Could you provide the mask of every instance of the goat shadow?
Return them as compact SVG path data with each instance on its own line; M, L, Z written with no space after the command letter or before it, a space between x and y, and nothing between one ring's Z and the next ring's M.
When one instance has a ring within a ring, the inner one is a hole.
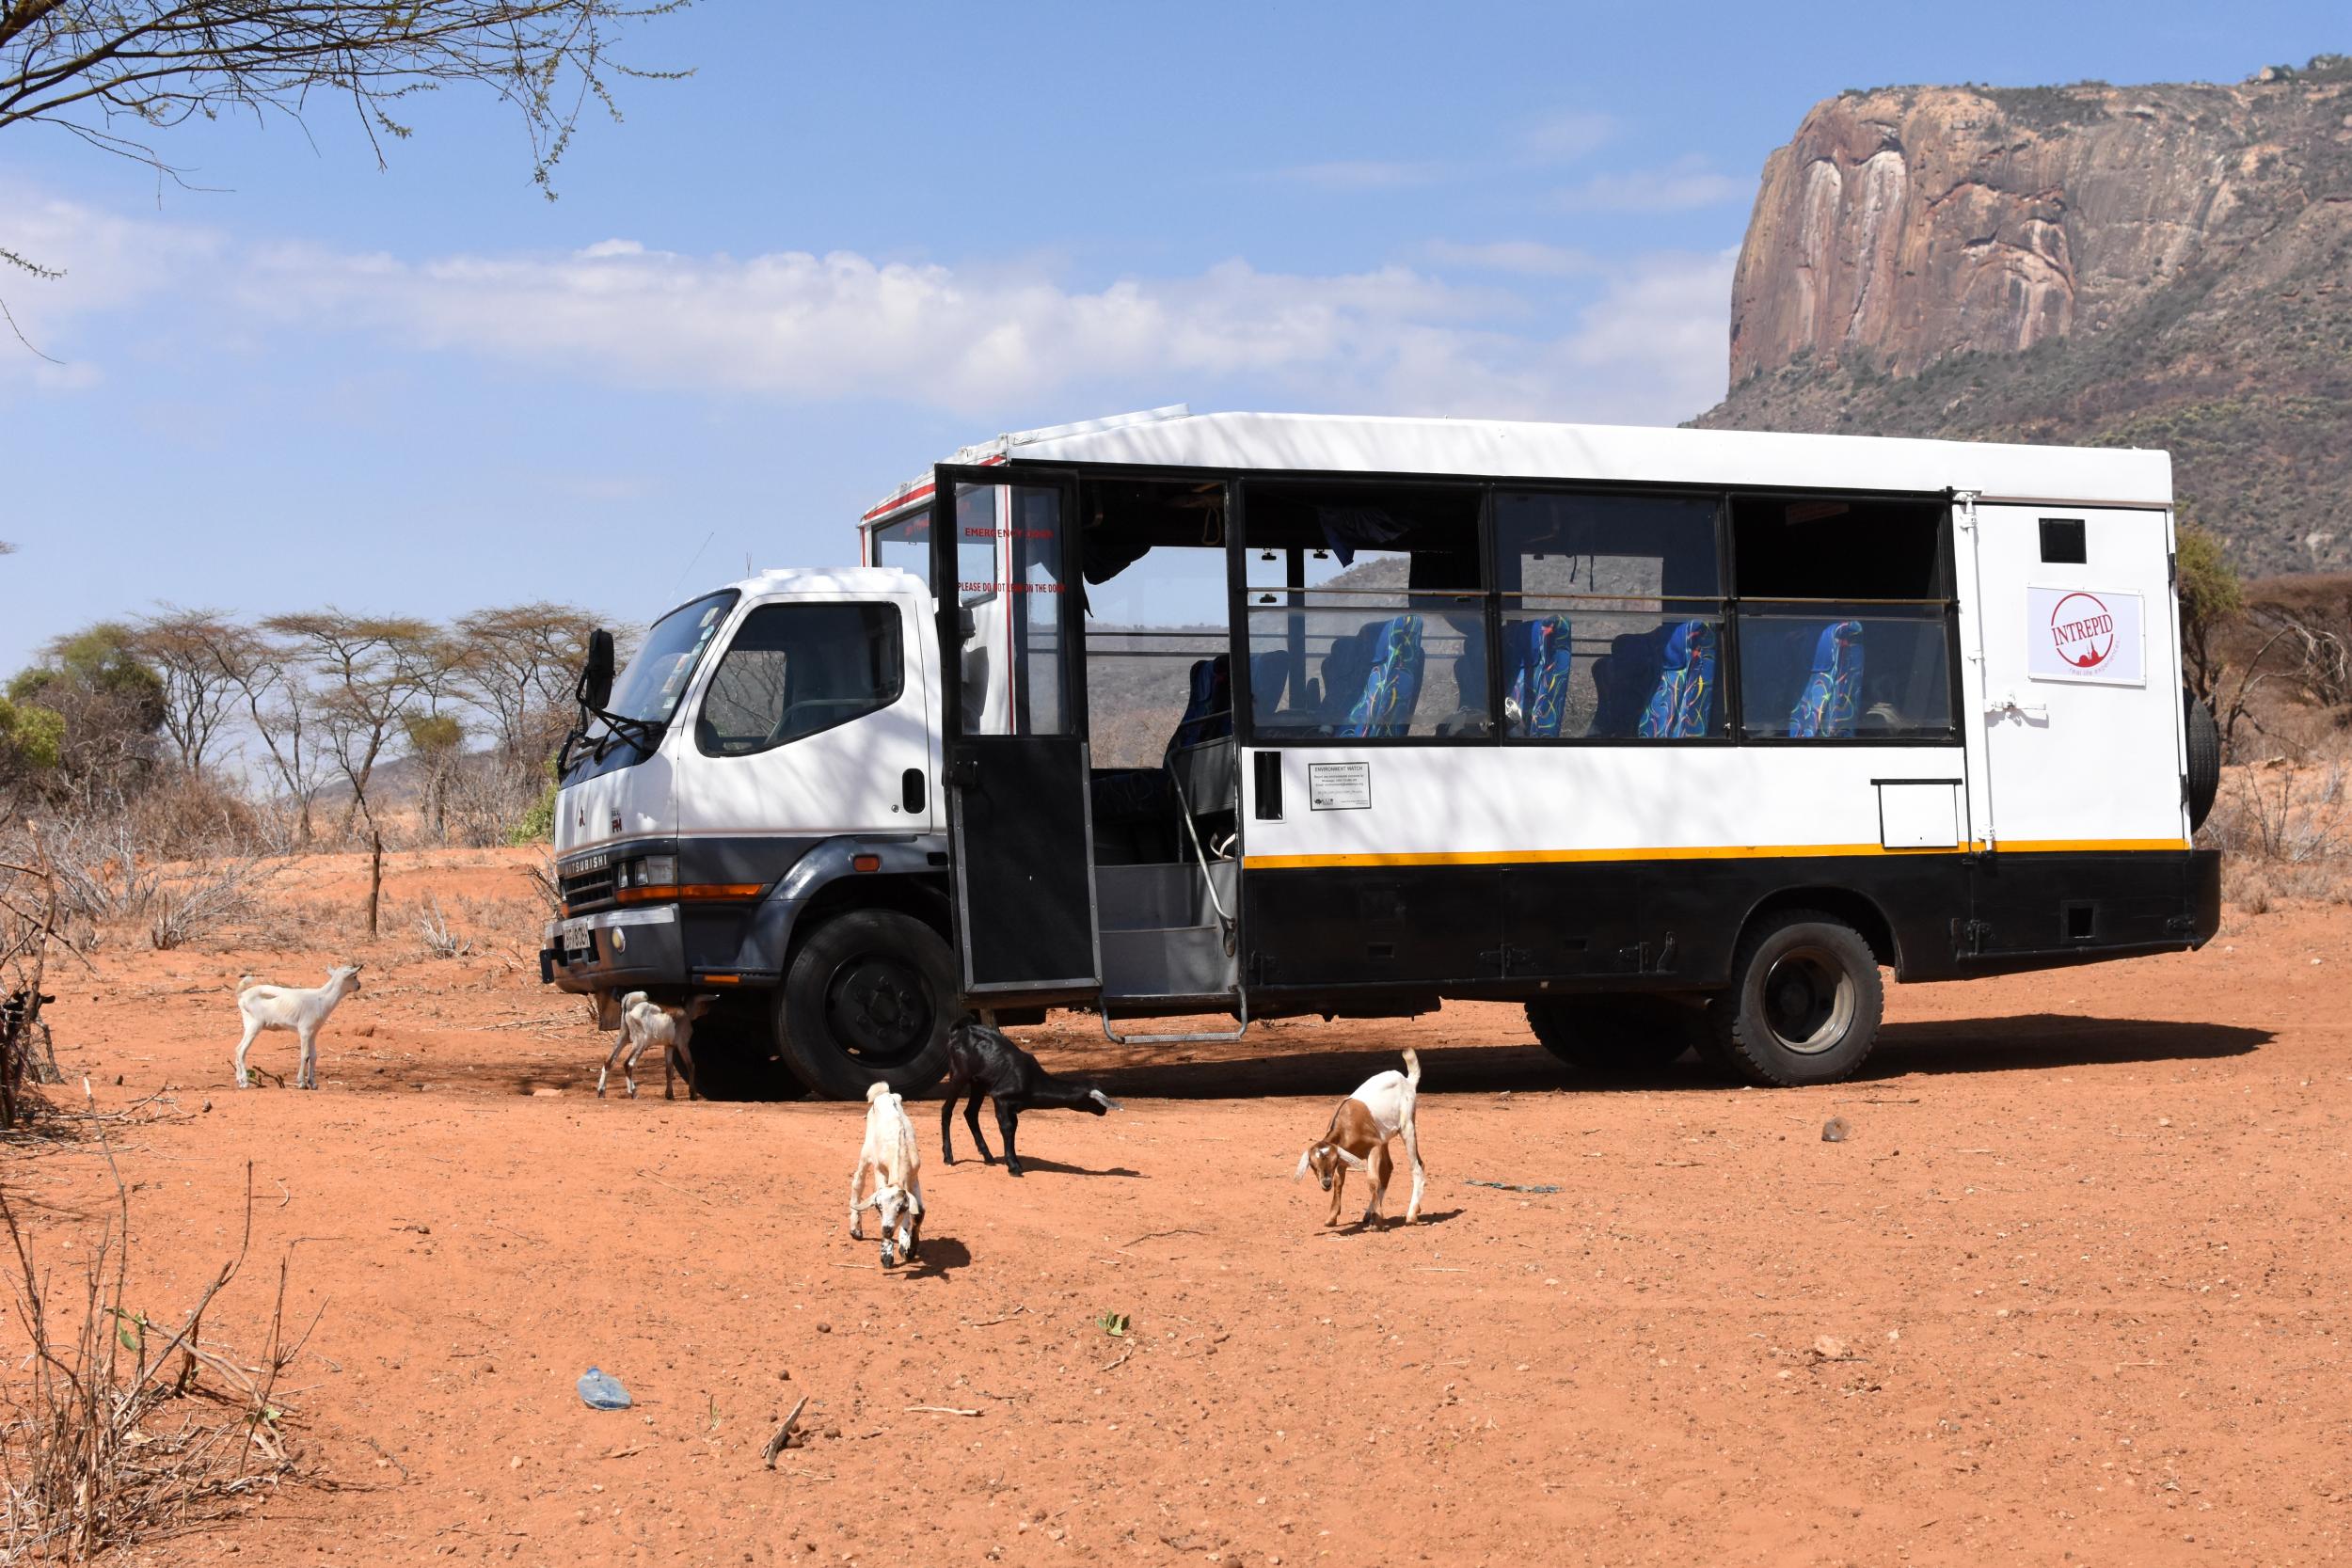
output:
M1124 1167L1091 1168L1071 1164L1025 1153L1021 1158L1025 1172L1040 1172L1084 1177L1106 1177L1139 1180L1141 1172ZM987 1170L1001 1170L1003 1164L1001 1154L993 1163L983 1163L976 1154L965 1152L959 1155L953 1166L941 1167L960 1169L967 1165ZM1015 1180L1007 1173L1006 1180Z
M1337 1226L1320 1226L1316 1232L1319 1237L1336 1239L1444 1224L1458 1217L1467 1211L1459 1207L1442 1211L1425 1211L1408 1227L1400 1212L1388 1212L1377 1222L1367 1224L1359 1219L1346 1221Z
M954 1270L969 1266L974 1259L965 1244L951 1237L926 1237L921 1240L918 1253L912 1265L894 1271L902 1277L913 1278L946 1277Z

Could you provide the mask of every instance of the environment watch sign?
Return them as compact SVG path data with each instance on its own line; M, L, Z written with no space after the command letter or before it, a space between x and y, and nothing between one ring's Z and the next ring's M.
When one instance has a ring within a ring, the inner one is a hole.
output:
M2139 594L2115 592L2029 587L2026 628L2028 674L2032 679L2138 686L2145 685L2142 599Z

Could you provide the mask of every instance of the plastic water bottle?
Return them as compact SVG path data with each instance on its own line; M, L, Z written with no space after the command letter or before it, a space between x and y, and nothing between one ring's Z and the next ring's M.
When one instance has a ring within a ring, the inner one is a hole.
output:
M589 1407L603 1410L616 1410L630 1408L631 1399L625 1387L615 1379L592 1366L578 1381L577 1388L580 1398Z

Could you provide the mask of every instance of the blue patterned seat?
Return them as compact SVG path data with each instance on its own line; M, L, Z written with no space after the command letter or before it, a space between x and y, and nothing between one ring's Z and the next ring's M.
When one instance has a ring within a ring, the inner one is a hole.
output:
M1508 701L1518 716L1511 732L1528 737L1555 738L1561 736L1565 724L1572 660L1569 625L1565 617L1554 615L1511 626L1506 632L1505 653L1511 662Z
M1407 733L1420 692L1423 666L1422 616L1406 612L1375 626L1370 642L1370 664L1359 694L1333 733L1336 736L1360 738L1401 736Z
M1809 675L1788 723L1788 736L1804 738L1839 738L1853 736L1864 671L1863 625L1851 619L1830 624L1820 633Z
M1636 732L1642 738L1679 738L1708 735L1715 685L1716 640L1714 629L1707 621L1688 620L1674 626L1665 641L1661 672L1656 688L1639 721Z
M1229 655L1219 655L1195 661L1190 673L1190 690L1187 705L1175 734L1174 745L1190 746L1232 734L1232 722Z

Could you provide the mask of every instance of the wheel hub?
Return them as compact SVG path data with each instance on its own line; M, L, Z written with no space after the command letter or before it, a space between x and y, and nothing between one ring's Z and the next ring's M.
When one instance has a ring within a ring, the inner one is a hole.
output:
M929 1040L934 1020L934 1009L921 975L909 965L884 955L864 955L846 961L834 974L825 996L827 1020L838 1046L869 1067L892 1067L912 1059Z
M1811 1055L1831 1049L1843 1037L1852 1018L1854 1004L1853 983L1831 954L1808 947L1793 949L1773 962L1764 979L1761 997L1766 1022L1780 1046L1793 1053Z

